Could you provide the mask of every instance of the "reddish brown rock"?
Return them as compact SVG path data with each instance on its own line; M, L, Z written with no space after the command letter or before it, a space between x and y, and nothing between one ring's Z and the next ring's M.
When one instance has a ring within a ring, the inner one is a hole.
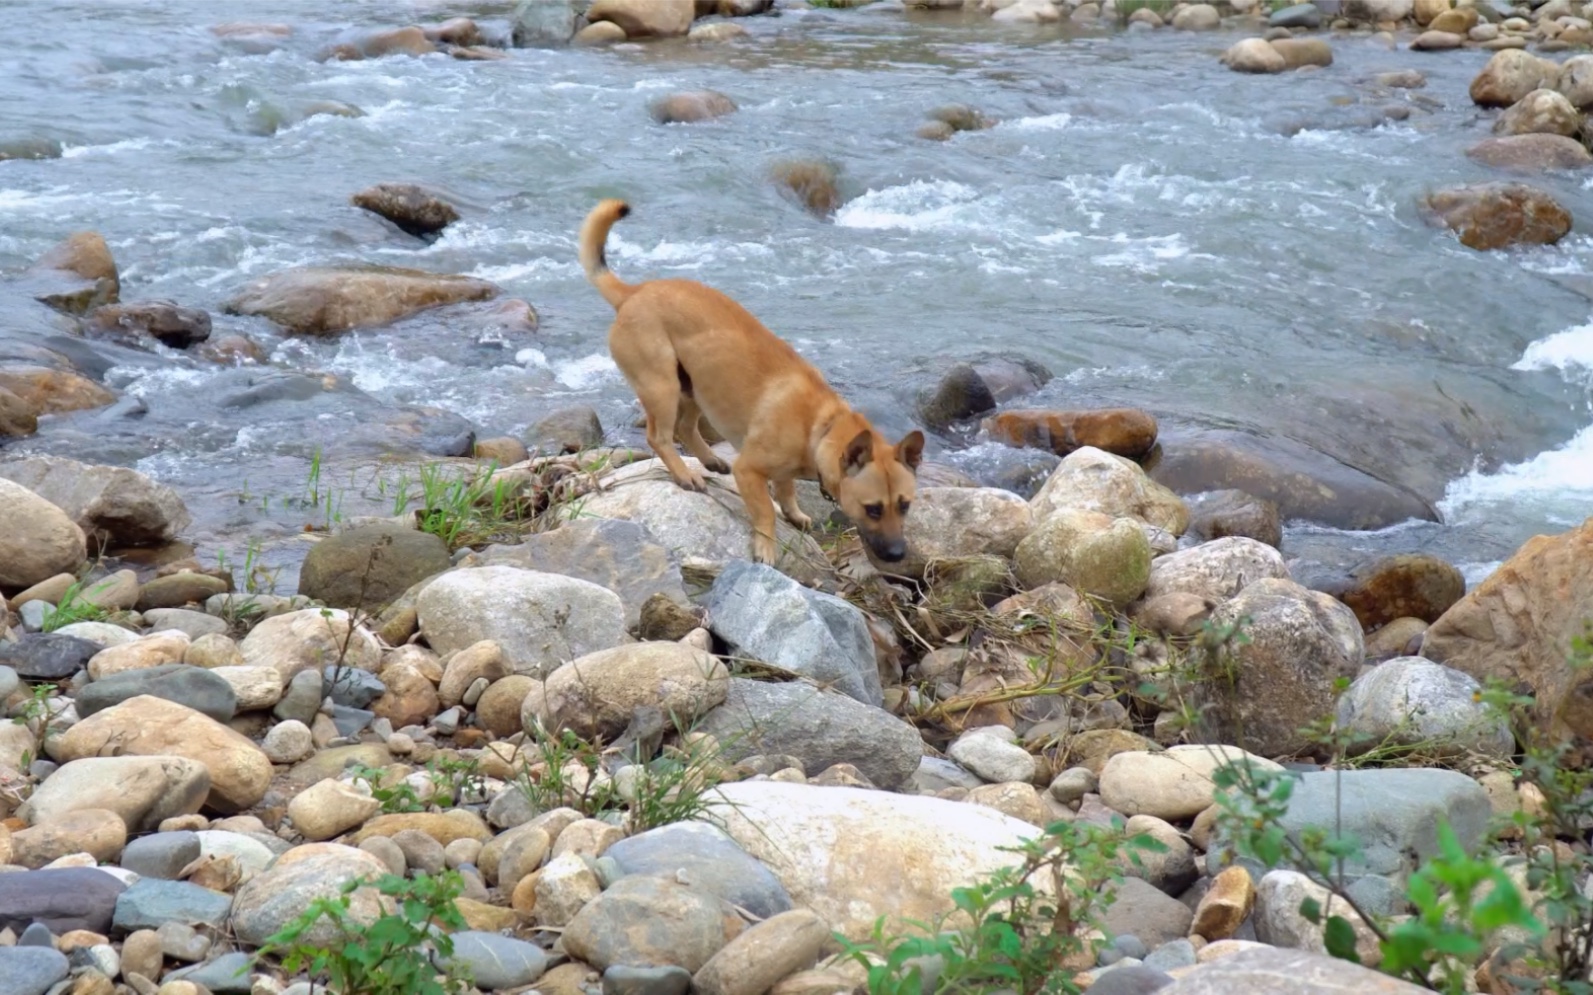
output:
M1424 634L1422 656L1475 676L1480 682L1497 677L1509 686L1529 688L1536 700L1536 715L1551 737L1593 739L1593 677L1572 665L1572 639L1585 634L1587 621L1593 618L1593 521L1593 517L1577 528L1556 536L1537 536L1440 617Z
M1447 227L1456 232L1462 244L1474 249L1489 250L1521 244L1555 244L1571 230L1571 214L1545 192L1523 184L1511 183L1492 183L1457 187L1439 191L1429 196L1427 206Z
M1064 456L1086 446L1133 458L1142 456L1155 445L1158 429L1156 418L1139 409L1117 408L1085 411L1024 410L1004 412L987 419L982 423L993 439L1013 446L1046 449Z

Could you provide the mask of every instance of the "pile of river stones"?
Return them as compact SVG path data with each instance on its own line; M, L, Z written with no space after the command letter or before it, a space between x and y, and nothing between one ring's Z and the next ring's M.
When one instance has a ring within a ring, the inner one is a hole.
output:
M1371 915L1402 915L1402 878L1436 847L1434 825L1446 819L1469 847L1532 798L1511 776L1512 732L1473 700L1481 679L1500 675L1535 693L1543 727L1572 740L1591 734L1565 648L1593 610L1593 525L1534 540L1469 593L1455 568L1425 555L1395 556L1304 587L1280 553L1277 508L1240 492L1182 497L1151 481L1135 461L1087 445L1065 456L1031 499L988 486L922 486L909 521L910 558L878 575L856 548L782 527L780 569L747 562L751 531L728 477L704 494L677 489L652 459L614 457L573 519L518 543L455 551L403 519L356 522L311 547L295 597L238 592L229 573L178 560L154 569L85 560L87 549L157 545L180 534L188 518L179 495L133 471L43 457L0 459L0 592L10 594L0 642L0 862L0 988L6 995L305 991L304 982L250 956L258 944L346 882L457 868L466 885L453 958L480 990L825 994L860 990L861 969L837 960L833 933L864 941L882 916L891 929L951 912L951 891L1015 861L1009 849L1056 821L1123 822L1166 846L1131 867L1103 921L1099 955L1068 967L1097 992L1275 992L1283 971L1301 992L1372 991L1368 969L1326 957L1321 931L1300 916L1302 898L1326 895L1303 875L1240 863L1215 828L1213 769L1237 761L1299 777L1285 821L1291 831L1339 822L1369 848L1349 869L1351 893ZM659 752L702 758L719 784L693 818L640 831L620 813L581 812L579 791L607 778L623 798ZM1179 702L1143 692L1206 622L1245 624L1228 680L1188 686L1203 718L1194 729L1172 719ZM1325 717L1372 742L1420 742L1455 768L1321 770L1302 727ZM568 767L563 799L521 789L549 775L539 741L566 732L609 745L599 769ZM384 812L363 768L407 785L426 811ZM888 591L923 643L839 595ZM107 615L55 628L49 614L72 584ZM473 770L468 789L444 791L444 764ZM1083 671L1097 678L1074 696L1045 689ZM358 891L353 914L378 915L378 897ZM829 510L812 488L801 497L818 520ZM1132 649L1089 635L1131 631ZM1417 990L1385 978L1377 991Z

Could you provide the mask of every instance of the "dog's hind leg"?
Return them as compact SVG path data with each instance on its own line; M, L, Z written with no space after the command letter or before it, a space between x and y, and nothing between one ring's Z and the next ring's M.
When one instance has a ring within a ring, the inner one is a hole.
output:
M797 500L795 479L775 481L773 485L774 496L786 518L791 524L800 529L807 530L812 524L812 518L803 512Z
M706 484L701 474L687 466L675 447L674 439L682 398L681 385L677 377L678 361L665 330L655 323L622 315L612 326L609 337L610 353L641 403L646 419L646 438L649 445L665 465L675 483L685 489L703 492Z
M695 457L711 472L723 474L731 472L729 464L713 451L701 434L700 427L701 412L690 394L682 394L679 404L674 436L686 449L689 454Z
M741 497L748 511L753 529L752 554L755 562L771 565L775 563L777 548L775 536L775 506L769 491L769 478L762 472L753 468L744 457L738 457L733 468L733 474Z

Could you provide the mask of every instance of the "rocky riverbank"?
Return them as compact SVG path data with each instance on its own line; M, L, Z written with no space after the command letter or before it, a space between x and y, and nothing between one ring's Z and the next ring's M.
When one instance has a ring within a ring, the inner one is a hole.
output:
M0 584L12 593L0 648L0 692L14 721L0 726L0 972L10 992L276 992L299 980L248 954L346 882L454 869L463 877L453 958L487 990L677 992L852 992L865 980L834 944L951 913L952 891L1013 862L1011 848L1057 822L1148 834L1162 849L1132 866L1097 928L1101 950L1068 969L1097 991L1280 991L1259 978L1284 963L1318 978L1289 991L1361 990L1363 968L1323 957L1324 937L1298 909L1317 886L1294 870L1228 869L1233 850L1216 834L1214 768L1246 757L1261 770L1288 759L1299 779L1283 823L1295 832L1333 820L1370 847L1349 886L1367 916L1399 916L1403 878L1433 852L1441 820L1474 849L1520 808L1512 730L1477 704L1479 681L1504 677L1536 695L1538 722L1576 743L1587 735L1567 642L1593 612L1593 525L1535 541L1471 593L1452 566L1419 556L1373 562L1334 583L1299 584L1279 553L1276 506L1234 491L1186 500L1150 480L1133 461L1086 446L1066 456L1031 500L992 487L924 486L917 496L902 574L879 575L845 531L785 535L784 573L742 560L751 533L726 480L705 495L677 490L651 461L619 451L517 543L454 548L410 519L360 523L313 545L295 598L236 590L237 577L186 560L151 569L85 560L90 536L110 550L180 536L186 514L177 495L134 472L39 458L1 462ZM1332 715L1343 737L1442 758L1447 767L1328 770L1299 758L1356 766L1305 730ZM1190 669L1205 633L1241 624L1224 682ZM498 471L522 496L548 478L546 460ZM650 775L678 772L655 798Z

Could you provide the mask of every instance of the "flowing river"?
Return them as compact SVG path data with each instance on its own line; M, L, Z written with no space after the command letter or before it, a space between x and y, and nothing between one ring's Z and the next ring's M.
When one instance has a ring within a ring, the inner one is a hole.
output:
M1477 253L1423 222L1419 199L1433 188L1505 177L1463 155L1492 124L1466 95L1488 52L1415 53L1364 36L1335 38L1332 67L1277 76L1236 75L1216 61L1236 35L1003 27L980 15L907 13L888 4L740 19L752 38L720 46L670 42L603 50L510 49L504 61L459 61L443 55L321 62L315 55L352 32L465 14L506 40L512 4L499 2L9 2L11 41L0 55L0 140L56 140L62 157L0 162L0 287L72 231L101 231L121 268L123 300L166 298L213 312L217 334L243 331L264 345L268 366L227 367L188 356L91 345L99 371L124 398L112 408L43 420L38 434L6 449L136 466L184 494L201 558L239 560L258 542L290 588L304 528L332 515L392 513L391 481L464 435L519 435L551 410L592 404L615 441L639 442L634 399L606 353L609 312L576 265L574 231L598 196L626 196L636 211L616 229L608 257L624 279L685 275L725 289L797 347L893 436L912 426L917 395L953 361L1002 354L1042 362L1056 377L1016 406L1141 406L1158 416L1169 450L1193 433L1218 431L1299 449L1419 494L1435 514L1368 533L1293 523L1285 553L1328 561L1420 548L1458 563L1474 581L1533 533L1560 531L1593 513L1593 239L1579 229L1554 247ZM262 319L225 316L220 305L249 280L288 266L366 262L485 277L541 312L538 330L496 323L490 304L461 306L332 339L287 338ZM463 218L428 244L349 204L352 193L380 181L420 181L457 197ZM784 157L824 158L839 166L845 202L830 220L810 216L768 182L769 164ZM730 94L740 111L712 123L661 126L646 106L667 91L702 88ZM0 288L0 359L64 330L42 307ZM933 440L930 455L987 480L1023 454L968 434ZM931 107L968 102L1000 123L938 143L913 136ZM1593 182L1571 174L1531 177L1580 219L1593 217ZM294 33L273 46L219 39L208 27L231 20L287 22ZM1428 78L1421 89L1382 89L1377 74L1414 67ZM326 100L358 107L360 116L307 113Z

